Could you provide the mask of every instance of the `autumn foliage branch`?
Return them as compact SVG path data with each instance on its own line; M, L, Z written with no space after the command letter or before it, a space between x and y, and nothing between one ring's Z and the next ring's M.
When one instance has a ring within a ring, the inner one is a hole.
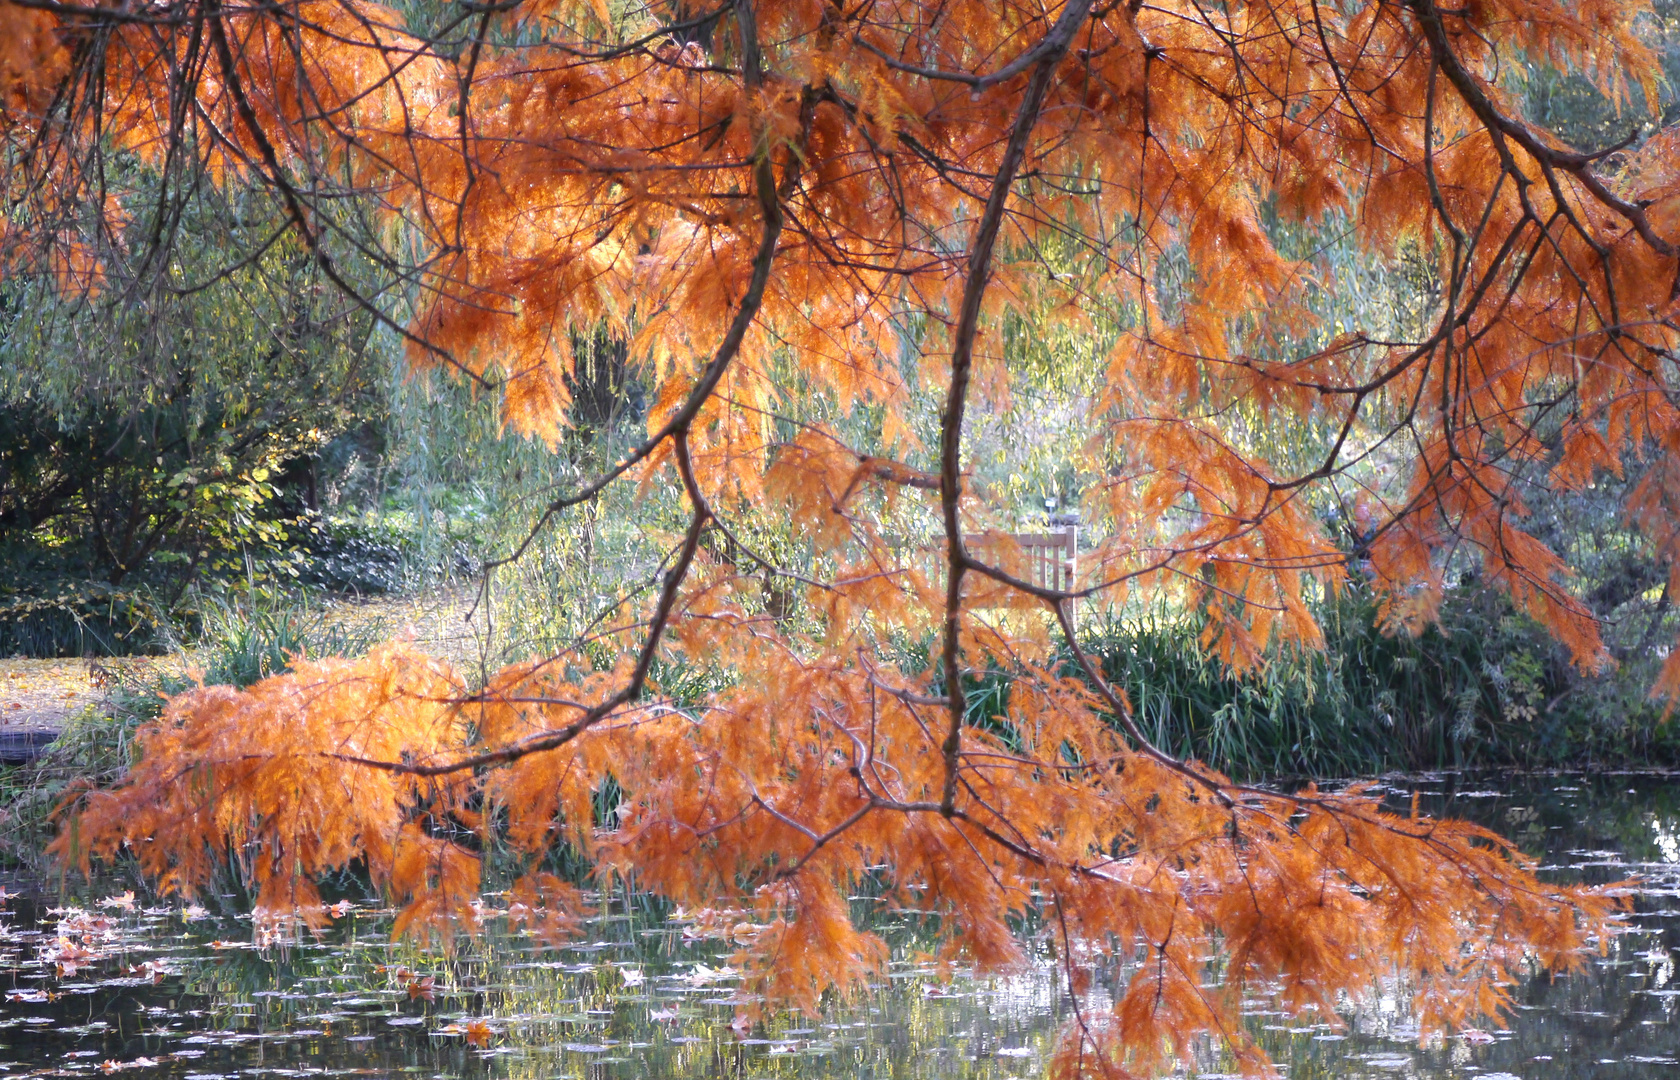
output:
M137 288L114 269L194 183L266 193L324 269L363 266L373 285L337 272L336 285L396 330L417 370L441 366L498 391L508 428L555 442L567 428L575 329L606 327L651 388L646 433L615 466L551 502L533 529L551 528L614 484L667 485L686 519L651 601L626 600L595 644L495 672L483 686L399 643L353 660L311 662L242 692L203 687L172 701L121 787L92 795L58 851L79 862L130 852L162 887L190 894L230 857L250 876L269 927L326 919L314 881L352 863L405 904L398 930L447 934L471 920L487 847L504 843L519 861L514 907L542 933L564 933L582 894L541 867L557 845L691 908L729 909L760 929L739 956L765 1000L811 1007L879 970L886 946L849 914L849 887L874 875L893 898L941 913L947 956L993 971L1028 961L1011 918L1044 916L1077 994L1101 965L1132 965L1124 993L1100 1015L1082 1007L1056 1064L1064 1073L1143 1074L1218 1031L1252 1070L1266 1066L1237 1019L1245 983L1280 979L1290 1007L1326 1007L1386 976L1407 981L1431 1024L1497 1011L1530 961L1564 966L1605 927L1605 896L1541 883L1530 860L1484 829L1388 811L1372 791L1277 793L1242 785L1152 747L1081 648L1068 605L1167 596L1203 621L1205 646L1238 670L1323 641L1309 599L1344 587L1354 555L1391 631L1416 630L1435 617L1450 560L1467 552L1588 669L1608 658L1564 563L1525 527L1524 483L1571 490L1642 452L1654 461L1627 509L1673 568L1680 439L1673 375L1680 188L1674 131L1630 141L1615 172L1522 119L1495 74L1517 52L1588 73L1610 97L1652 92L1654 69L1634 13L1618 0L1501 0L1450 11L1423 0L1333 6L1290 0L1243 5L736 0L711 6L536 3L472 6L429 31L362 0L306 0L256 7L177 0L146 8L0 3L0 127L9 164L2 265L85 291ZM1020 375L1000 327L1045 313L1105 343L1080 460L1100 480L1087 502L1102 535L1073 586L1035 581L1007 542L977 543L997 522L967 470L976 409L1000 407ZM1335 269L1282 251L1285 228L1341 232L1371 258L1419 260L1441 289L1420 317L1329 332L1314 293ZM764 610L728 517L767 507L784 516L823 572L799 576L814 631ZM728 677L704 702L678 702L657 685L659 659L703 661ZM877 418L875 445L854 445L800 407L816 397ZM1292 469L1253 434L1278 427L1316 432L1323 455ZM990 668L1013 674L1006 708L977 718L966 680ZM595 819L593 797L608 776L627 794L610 822ZM933 643L934 665L895 661L901 641ZM1326 500L1349 522L1352 552L1321 523ZM916 402L939 401L936 440L917 430ZM109 159L137 179L120 193L99 187ZM1225 981L1209 989L1205 958L1217 951ZM1680 688L1679 659L1657 689Z

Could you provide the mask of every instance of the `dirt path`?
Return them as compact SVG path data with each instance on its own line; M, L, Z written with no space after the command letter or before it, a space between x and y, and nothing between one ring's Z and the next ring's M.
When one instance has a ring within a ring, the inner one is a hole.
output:
M142 678L150 671L166 664L179 671L184 662L183 657L127 657L97 659L38 659L12 658L0 659L0 732L18 732L60 728L66 718L98 700L109 683L120 678Z
M60 730L68 718L103 698L106 688L118 682L142 682L153 672L186 674L203 663L202 653L195 651L155 657L29 659L0 657L0 752L5 743ZM417 644L461 667L473 663L478 656L476 628L468 619L472 598L470 590L323 604L318 614L323 626L338 625L359 635L378 637L408 636Z
M323 618L330 625L335 624L348 630L384 638L404 637L414 641L419 646L459 667L471 665L479 659L483 617L473 617L474 591L464 588L417 595L337 602L324 610Z

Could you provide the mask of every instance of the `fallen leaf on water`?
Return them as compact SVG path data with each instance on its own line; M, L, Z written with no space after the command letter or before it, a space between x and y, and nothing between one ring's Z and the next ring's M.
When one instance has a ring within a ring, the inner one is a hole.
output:
M435 1034L464 1037L471 1046L482 1048L488 1046L496 1033L487 1021L481 1018L475 1018L464 1023L454 1022L436 1030Z
M164 962L148 960L125 969L126 973L151 979L154 984L161 981L164 976L172 973Z
M712 968L703 963L697 963L687 977L687 981L694 986L703 986L712 982L727 980L736 976L737 972L732 967Z
M123 1062L109 1059L101 1063L98 1067L102 1072L110 1073L132 1069L156 1067L159 1063L158 1059L142 1056L131 1061Z
M60 935L76 935L84 938L106 936L111 932L113 925L108 917L101 915L95 915L80 911L72 911L59 921L58 931Z
M69 939L61 936L55 939L53 943L42 948L42 959L55 965L59 975L64 978L75 974L97 957L96 953Z

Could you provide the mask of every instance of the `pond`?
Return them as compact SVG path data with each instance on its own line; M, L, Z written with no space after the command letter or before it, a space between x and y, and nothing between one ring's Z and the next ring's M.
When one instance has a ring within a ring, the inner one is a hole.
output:
M321 939L264 951L253 949L248 918L149 902L108 884L73 901L23 892L8 896L0 929L0 1077L127 1075L195 1080L299 1076L530 1077L960 1077L993 1080L1040 1075L1069 1003L1053 969L1004 978L944 980L913 956L920 939L908 913L885 925L899 959L869 995L814 1017L782 1015L747 1030L735 1030L735 983L724 962L728 945L687 939L683 924L619 899L606 903L574 945L548 950L519 937L487 933L447 956L387 942L387 912L357 907ZM1680 1076L1680 783L1672 777L1626 774L1505 778L1448 774L1390 780L1397 799L1420 789L1429 812L1478 820L1513 837L1557 879L1602 883L1640 877L1625 924L1589 968L1569 976L1535 975L1517 990L1507 1025L1423 1041L1400 996L1383 996L1341 1017L1285 1016L1253 996L1250 1023L1286 1077L1474 1077L1480 1080ZM1210 1047L1190 1073L1210 1077L1228 1067Z

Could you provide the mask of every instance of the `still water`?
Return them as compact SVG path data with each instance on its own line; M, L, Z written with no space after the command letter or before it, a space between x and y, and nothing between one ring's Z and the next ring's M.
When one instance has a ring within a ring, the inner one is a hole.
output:
M944 983L908 958L922 942L909 922L885 926L902 959L868 996L815 1017L783 1016L747 1031L734 1030L736 986L720 943L687 940L681 924L611 901L572 947L549 949L490 932L446 957L387 942L385 913L366 905L354 909L324 938L266 952L251 947L251 925L234 911L188 910L128 894L126 884L106 882L69 898L24 891L6 898L0 930L0 1077L129 1075L186 1080L318 1076L563 1078L698 1077L882 1077L1002 1079L1040 1075L1068 1004L1053 971ZM1433 775L1392 781L1396 797L1422 790L1426 810L1480 821L1514 837L1559 880L1641 880L1623 927L1589 969L1566 977L1535 976L1519 989L1507 1024L1422 1042L1400 999L1382 997L1341 1017L1283 1016L1255 995L1249 1022L1289 1078L1474 1078L1478 1080L1680 1077L1680 778L1639 775L1508 777ZM1188 1074L1217 1076L1221 1056L1210 1047Z

